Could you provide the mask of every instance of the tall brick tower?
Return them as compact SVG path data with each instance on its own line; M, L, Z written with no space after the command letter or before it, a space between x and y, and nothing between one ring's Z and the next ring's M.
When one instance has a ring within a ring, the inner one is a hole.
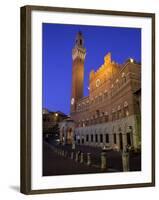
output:
M72 57L73 61L72 70L72 87L71 104L71 114L73 114L75 112L76 108L76 102L83 97L83 89L84 71L84 62L86 53L86 49L84 47L84 39L82 33L79 31L77 34L75 42L75 45L73 49L72 50Z

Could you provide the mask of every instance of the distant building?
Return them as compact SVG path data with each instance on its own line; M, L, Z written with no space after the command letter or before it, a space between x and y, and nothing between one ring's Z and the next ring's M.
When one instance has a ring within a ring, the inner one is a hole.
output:
M72 137L72 142L75 138L76 143L78 138L79 144L97 146L106 146L114 148L123 149L124 146L128 145L136 149L140 148L141 142L141 131L140 108L141 104L140 100L141 96L141 64L136 62L135 60L131 58L121 65L118 64L112 60L110 52L104 58L104 63L96 72L92 70L89 76L89 96L84 97L83 94L84 67L84 63L86 54L86 50L84 46L84 41L81 31L77 35L72 53L73 64L72 69L72 85L71 108L71 117L74 122L74 134ZM62 133L62 127L61 128L61 135Z
M61 143L66 144L72 144L72 142L74 139L73 140L75 129L75 122L70 118L68 118L59 123L60 131L60 139Z
M59 111L55 112L49 111L49 110L44 108L42 112L43 114L43 133L46 134L52 134L54 133L54 129L55 131L58 127L59 123L60 122L67 118L68 116L63 113Z

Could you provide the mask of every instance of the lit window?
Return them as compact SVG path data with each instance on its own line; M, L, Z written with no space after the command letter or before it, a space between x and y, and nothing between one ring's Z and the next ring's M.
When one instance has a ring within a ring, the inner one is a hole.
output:
M129 115L129 110L128 106L126 107L124 107L124 117L130 116Z
M122 75L122 79L125 75L125 74L123 71Z

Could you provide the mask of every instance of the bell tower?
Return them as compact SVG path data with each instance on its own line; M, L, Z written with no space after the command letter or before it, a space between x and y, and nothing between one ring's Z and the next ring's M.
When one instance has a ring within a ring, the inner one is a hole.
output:
M72 58L73 62L72 67L72 87L71 104L71 113L74 113L76 110L76 105L77 101L83 97L83 90L84 72L84 63L86 54L86 50L84 47L84 39L82 34L83 33L79 31L76 36L75 42L75 46L74 47L72 50Z

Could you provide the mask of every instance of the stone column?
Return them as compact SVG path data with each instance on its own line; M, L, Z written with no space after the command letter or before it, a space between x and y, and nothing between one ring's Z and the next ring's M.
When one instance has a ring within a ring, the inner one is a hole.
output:
M103 134L103 146L106 146L106 134ZM110 141L110 136L109 139Z
M91 145L91 132L88 132L88 144Z
M114 133L110 132L112 133L109 135L109 142L110 146L113 146L114 144ZM106 139L106 133L105 135L105 141Z
M97 141L98 139L97 143L99 147L100 145L100 133L97 133Z
M118 147L118 151L120 148L120 142L119 133L117 133L116 136L116 143Z
M131 117L131 125L130 123L131 129L129 127L127 132L131 132L132 137L131 135L132 142L131 140L132 144L133 148L134 146L134 150L137 150L139 146L138 135L140 130L139 127L141 125L137 120L137 116L134 115L129 117Z
M137 136L137 132L135 128L134 127L131 131L132 136L133 140L133 143L132 143L134 147L135 151L138 147L138 143L137 140L138 140Z
M85 134L85 145L88 145L87 137L88 133L87 131Z
M95 139L96 135L95 137L96 133L93 133L93 146L97 145L96 144L96 137Z
M82 145L82 134L80 134L80 145Z
M87 143L86 138L87 133L85 131L84 138L84 145L88 144Z
M123 145L123 149L125 145L126 147L127 145L127 135L125 131L122 135Z

